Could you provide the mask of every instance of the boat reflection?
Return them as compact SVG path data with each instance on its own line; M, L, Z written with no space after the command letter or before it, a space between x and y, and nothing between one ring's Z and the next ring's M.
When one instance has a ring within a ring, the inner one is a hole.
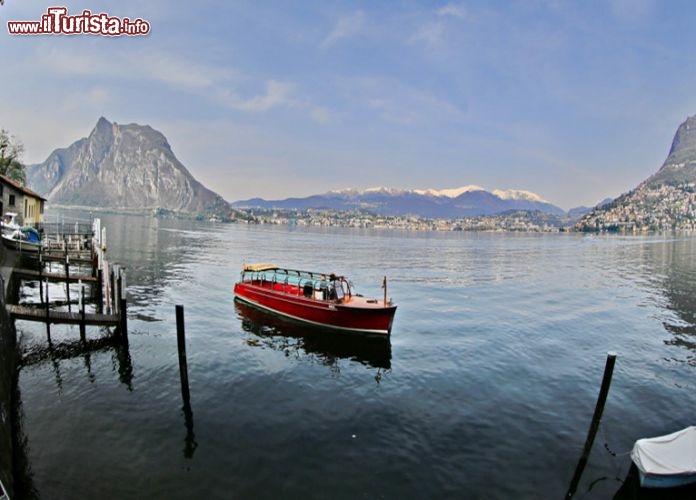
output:
M263 341L263 345L274 349L288 352L289 349L301 350L308 354L315 354L328 364L333 366L338 359L349 359L371 367L385 369L391 369L391 344L389 338L384 336L371 336L334 331L301 323L259 309L239 301L235 301L235 309L242 322L243 330L254 335ZM253 345L257 342L249 342Z

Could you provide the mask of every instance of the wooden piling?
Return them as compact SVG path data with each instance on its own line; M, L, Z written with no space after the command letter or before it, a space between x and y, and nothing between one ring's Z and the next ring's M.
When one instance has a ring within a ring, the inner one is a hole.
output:
M39 274L40 296L40 300L42 304L44 302L43 283L43 263L41 253L41 248L39 251Z
M70 291L69 284L70 280L69 275L69 256L67 252L67 246L66 244L65 259L65 278L66 294L66 298L68 305L68 311L71 312L70 301Z
M83 343L86 339L85 316L85 289L84 285L81 285L81 302L80 306L81 310L81 321L79 326L80 328L80 336Z
M127 305L126 298L121 298L119 304L119 327L120 335L122 339L127 339Z
M47 337L49 342L51 341L50 332L50 303L49 298L48 279L46 282L46 296L45 309L46 319Z
M109 283L110 285L109 290L111 291L109 299L110 299L110 309L112 313L115 312L118 305L116 295L114 292L116 283L115 282L115 269L114 271L115 266L112 266L110 274L110 279Z
M187 366L185 338L184 309L183 305L176 305L176 315L177 333L178 349L180 373L182 396L183 401L185 405L190 404L190 396L188 376Z
M97 269L97 286L96 288L97 292L97 312L103 312L103 273L102 269Z
M576 491L584 469L588 461L595 437L597 431L600 423L612 378L616 358L616 354L608 351L603 378L594 413L585 443L582 454L579 460L573 477L565 497L567 499L571 499L574 495Z

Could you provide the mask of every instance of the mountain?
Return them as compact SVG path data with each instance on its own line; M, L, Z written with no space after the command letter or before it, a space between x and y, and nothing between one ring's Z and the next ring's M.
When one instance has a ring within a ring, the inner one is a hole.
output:
M412 215L433 218L452 218L495 214L511 210L536 210L548 213L562 215L566 212L530 192L518 190L497 190L490 192L478 186L464 186L460 188L440 190L403 190L380 187L361 191L350 189L301 198L292 198L268 201L260 198L256 198L234 202L232 206L240 208L291 209L302 210L311 209L348 210L367 210L380 215L399 216Z
M230 207L221 197L199 183L175 156L164 135L148 126L135 124L123 125L112 123L102 116L88 137L80 139L68 147L53 151L44 163L28 166L26 170L28 187L47 197L50 204L143 210L148 209L161 209L187 213L209 213L226 215Z
M668 156L659 170L635 188L603 206L599 206L586 215L576 224L575 229L581 231L633 231L696 230L696 116L692 116L679 126L673 140Z
M587 214L591 212L596 208L600 208L614 201L612 198L606 198L593 207L580 206L569 209L567 213L570 218L578 219Z
M654 186L660 184L668 184L673 185L681 183L692 183L696 181L696 116L692 116L679 126L675 135L667 158L658 172L652 176L646 181L649 185Z

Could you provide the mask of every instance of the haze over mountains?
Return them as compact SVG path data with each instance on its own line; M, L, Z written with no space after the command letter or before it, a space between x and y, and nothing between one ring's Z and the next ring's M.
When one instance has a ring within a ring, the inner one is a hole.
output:
M471 185L450 189L416 189L408 190L383 187L363 190L349 189L302 197L273 200L254 198L230 203L200 183L176 157L164 135L148 126L134 124L124 125L113 123L102 117L89 135L64 148L55 150L42 164L27 166L27 186L47 197L50 204L137 210L164 209L182 213L228 215L233 208L292 209L296 210L323 209L342 211L366 210L379 215L400 216L409 215L432 218L452 218L490 215L519 210L538 211L552 215L578 217L591 210L580 207L566 212L532 192L520 190L486 190L482 187ZM664 185L678 186L696 182L696 116L692 116L679 126L664 164L657 172L633 190L619 198L624 206L637 196L645 197L645 191ZM605 201L592 212L598 214L616 204Z
M112 123L102 116L88 137L78 140L68 147L54 150L43 163L27 166L27 186L48 198L50 204L59 205L138 210L162 209L184 213L214 214L226 216L233 207L244 207L300 209L366 210L385 215L412 215L424 217L456 217L494 214L510 210L537 210L551 214L563 215L564 211L531 192L519 190L497 190L490 192L480 187L471 185L453 189L437 190L428 189L408 190L377 188L360 191L350 189L305 197L271 201L255 198L230 204L220 196L198 182L174 154L164 134L145 125Z

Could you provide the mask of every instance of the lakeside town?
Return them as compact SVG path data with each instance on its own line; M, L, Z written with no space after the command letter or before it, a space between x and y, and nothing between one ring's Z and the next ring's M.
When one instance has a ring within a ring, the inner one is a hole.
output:
M237 210L230 222L253 224L354 228L367 229L385 229L415 231L484 231L529 232L557 232L565 230L564 221L569 218L551 215L538 211L530 211L518 210L494 215L465 217L452 219L440 218L427 218L415 216L387 216L365 211L347 211L318 209L292 210L246 208Z
M231 216L231 222L251 224L285 225L374 229L391 229L411 231L461 231L540 232L547 233L573 231L584 232L610 232L637 233L671 231L693 231L696 227L696 186L692 183L674 186L664 185L652 187L644 185L582 216L556 215L538 211L516 210L496 214L456 218L429 218L414 216L388 216L360 210L346 211L323 209L308 209L302 210L250 208L236 209Z

